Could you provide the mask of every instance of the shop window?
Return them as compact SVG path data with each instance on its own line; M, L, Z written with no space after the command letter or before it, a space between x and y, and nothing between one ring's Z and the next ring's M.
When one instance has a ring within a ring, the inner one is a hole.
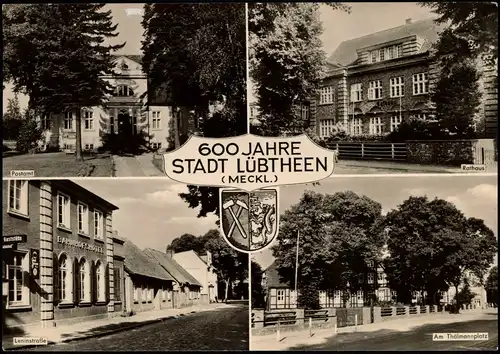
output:
M8 286L8 307L27 306L30 304L30 293L28 279L29 260L27 254L23 252L13 252L12 256L6 264L6 270Z
M66 195L59 192L58 195L58 226L70 229L70 197Z
M59 299L61 303L73 303L73 275L72 268L73 266L69 257L65 254L61 254L59 258Z
M105 293L105 285L106 287L105 278L105 269L104 264L99 261L97 261L95 266L96 274L96 289L97 301L101 302L106 300Z
M88 220L89 211L88 206L82 203L78 203L78 232L82 234L87 235L89 234L89 218Z
M90 272L90 268L85 258L82 258L79 263L79 290L80 302L90 302L91 292L91 285L90 281L91 279Z
M102 240L104 237L103 216L102 212L98 211L99 210L94 210L94 238Z
M10 180L8 186L9 190L9 194L8 211L11 212L28 216L28 181L24 180Z

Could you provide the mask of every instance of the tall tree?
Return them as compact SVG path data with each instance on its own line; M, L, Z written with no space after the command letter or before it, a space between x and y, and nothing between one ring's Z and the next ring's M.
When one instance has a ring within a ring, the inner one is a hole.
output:
M250 75L254 83L260 111L260 119L261 125L253 132L261 135L278 136L288 133L303 133L306 127L300 117L295 106L311 99L315 94L326 64L326 56L322 49L320 37L323 30L319 17L320 3L253 3L248 5L249 9L249 33ZM349 11L349 7L338 3L328 3L334 8Z
M498 303L498 266L494 266L490 271L487 280L486 279L485 289L487 293L487 299L488 303L493 303L491 304L497 305Z
M104 4L23 4L21 5L8 5L3 14L4 61L5 79L13 82L15 91L23 92L29 96L29 107L39 114L61 113L67 111L76 111L76 159L82 159L81 148L81 110L86 107L99 106L106 102L106 97L113 92L113 86L101 76L114 74L115 64L111 52L121 48L125 45L104 45L105 39L117 36L116 30L117 26L112 23L111 11L103 11Z
M201 238L190 234L184 234L179 237L174 239L173 239L171 243L167 247L167 251L171 250L176 253L181 252L192 250L198 253L204 250L205 245L202 242Z
M380 258L383 244L383 235L380 231L381 205L364 196L359 196L350 191L336 193L332 195L310 192L306 192L297 204L285 211L280 220L280 231L276 243L272 250L280 277L295 288L296 256L297 236L299 236L298 278L297 287L299 291L298 301L299 305L313 308L319 306L318 290L342 290L351 291L360 290L363 284L358 280L365 270L367 262Z
M175 107L188 107L195 110L197 115L203 118L203 122L199 128L203 136L216 138L242 135L247 133L246 92L246 32L245 5L241 3L222 3L220 4L146 4L143 25L145 29L145 38L141 47L144 53L143 68L151 77L150 87L151 93L158 87L165 88L170 104ZM199 216L205 216L212 211L218 216L218 188L189 186L189 192L179 195L193 208L201 207ZM214 112L209 109L214 106L219 106ZM182 146L185 141L178 141ZM211 105L215 102L221 105Z
M263 274L263 270L259 264L252 260L251 263L251 297L252 305L251 303L252 308L265 308L265 294L264 290L262 286Z
M19 103L18 95L16 93L13 98L9 98L7 105L6 110L3 116L3 130L2 134L4 140L14 140L18 138L21 126L23 123L23 118Z

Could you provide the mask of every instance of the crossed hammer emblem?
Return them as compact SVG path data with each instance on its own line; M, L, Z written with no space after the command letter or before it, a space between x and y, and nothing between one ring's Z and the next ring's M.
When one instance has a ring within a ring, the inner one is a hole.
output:
M229 210L233 220L232 224L230 226L227 236L231 238L236 226L245 240L248 236L242 226L239 218L244 209L247 210L249 209L247 205L243 202L239 200L235 202L234 200L230 200L223 204L223 210ZM235 214L232 208L235 204L239 206L238 210Z

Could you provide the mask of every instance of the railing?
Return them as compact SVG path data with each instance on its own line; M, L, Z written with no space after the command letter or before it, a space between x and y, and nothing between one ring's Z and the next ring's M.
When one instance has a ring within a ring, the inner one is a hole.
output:
M328 310L305 310L304 313L304 318L309 321L309 319L310 319L315 322L326 322L329 318L328 314Z
M409 308L409 311L410 315L417 314L417 307L413 306Z
M429 308L429 312L432 313L436 312L434 310L434 306L430 306Z
M381 311L381 317L387 317L392 316L392 310L393 312L392 308L388 307L390 308L382 308Z
M402 161L406 161L407 157L406 143L394 143L372 142L339 142L327 144L327 148L339 151L339 159L352 160L381 160Z
M269 312L264 314L264 327L269 326L274 326L278 324L283 325L295 325L298 319L295 311L281 311L279 312ZM257 322L259 321L254 321Z
M420 313L426 313L426 306L422 306L424 305L420 306Z
M396 316L406 315L406 309L403 307L400 307L396 308Z

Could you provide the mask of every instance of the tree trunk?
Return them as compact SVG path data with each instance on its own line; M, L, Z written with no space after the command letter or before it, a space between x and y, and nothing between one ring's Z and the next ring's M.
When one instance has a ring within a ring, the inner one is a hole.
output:
M180 146L180 135L178 122L179 120L179 115L181 114L180 109L178 112L177 109L179 107L173 107L174 115L173 113L174 125L174 141L175 149L178 149Z
M76 147L75 145L76 151L76 160L79 161L83 161L82 146L82 136L81 131L82 133L81 125L82 127L81 116L81 110L79 107L76 111Z
M228 299L229 286L230 280L228 277L225 281L225 297L224 302L227 303Z
M459 295L458 286L457 284L455 285L456 295L455 294L456 298L457 312L458 313L460 313L460 302Z

